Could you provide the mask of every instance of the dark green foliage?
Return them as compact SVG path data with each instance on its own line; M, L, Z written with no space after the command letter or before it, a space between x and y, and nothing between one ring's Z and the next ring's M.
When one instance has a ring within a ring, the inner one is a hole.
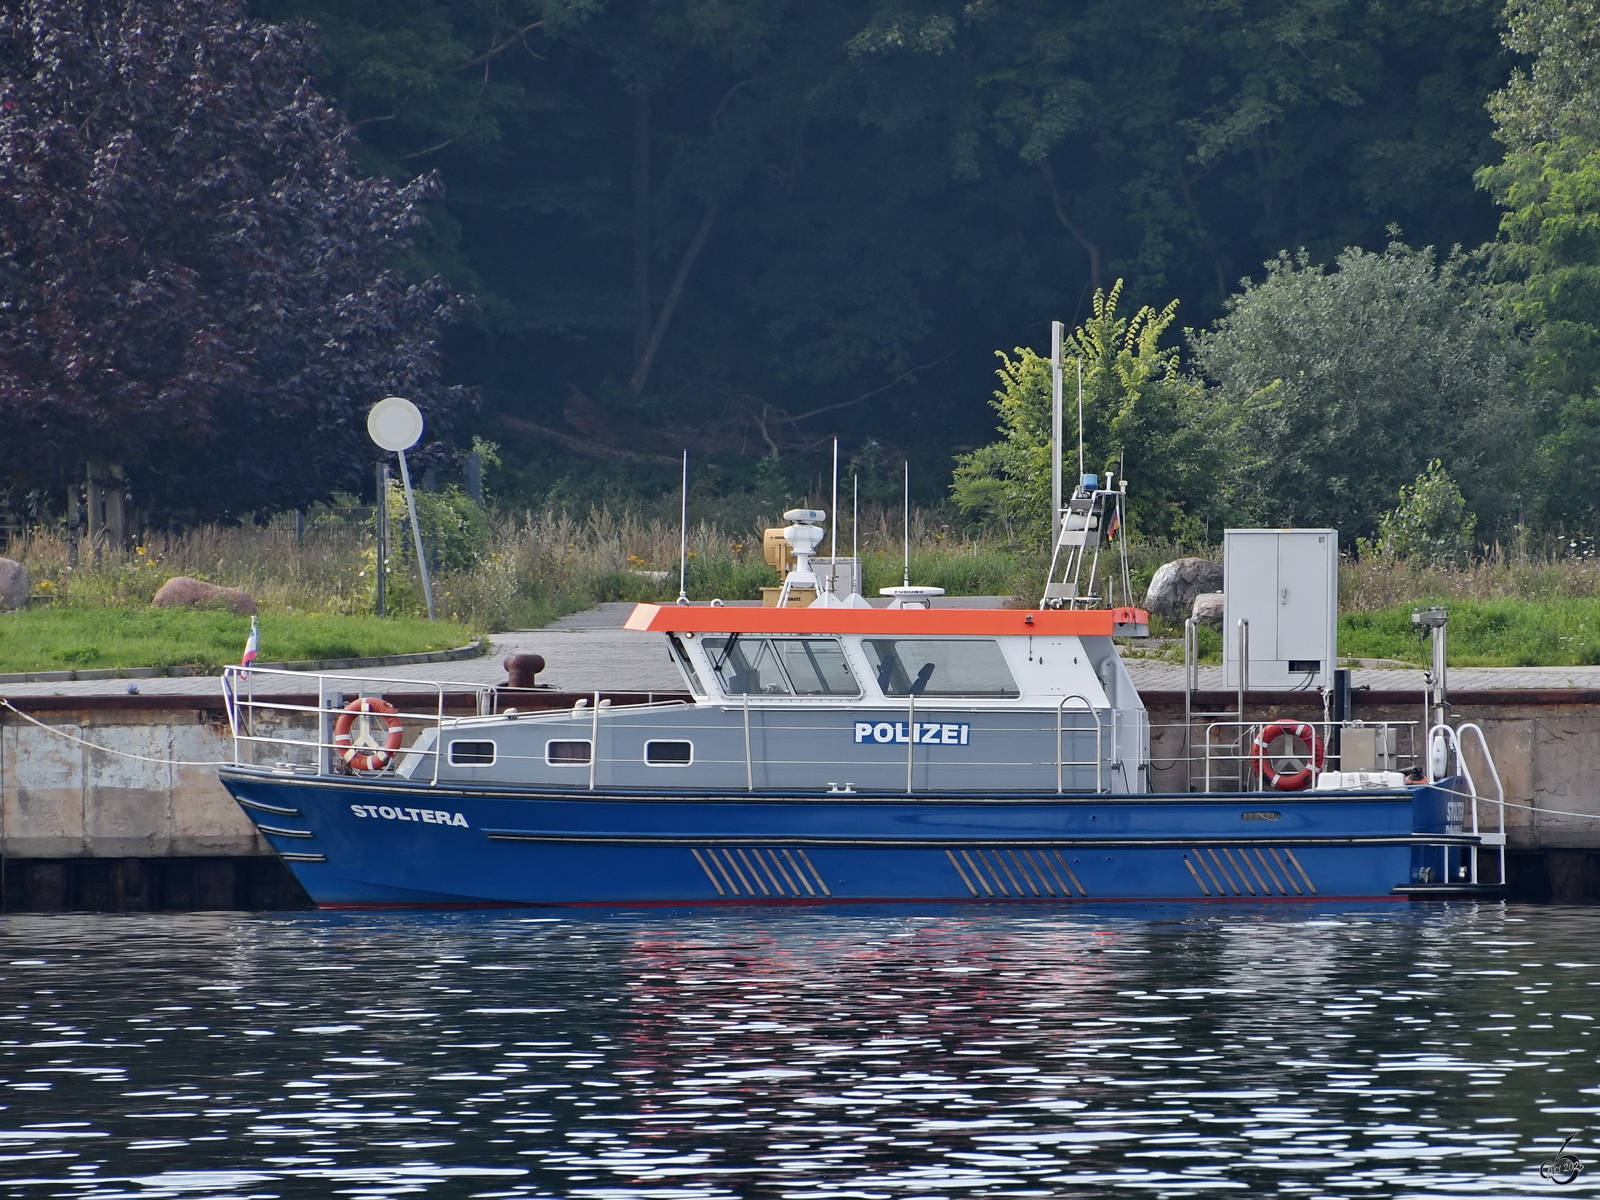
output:
M1505 145L1504 161L1483 169L1478 180L1505 208L1492 258L1503 280L1506 303L1533 338L1530 384L1553 398L1545 405L1539 463L1543 473L1537 514L1552 524L1588 525L1600 511L1600 6L1592 0L1516 0L1507 6L1509 46L1532 58L1491 101L1498 139Z
M913 487L924 502L942 490L950 452L987 441L986 384L993 348L1043 342L1049 318L1083 321L1094 289L1124 276L1132 306L1178 299L1197 325L1217 314L1238 277L1286 247L1326 260L1351 243L1380 248L1391 221L1422 242L1477 244L1493 229L1493 204L1469 180L1491 151L1483 98L1505 78L1494 0L1427 0L1391 7L1346 0L1160 0L1131 6L1119 0L917 0L888 7L863 0L252 0L259 14L320 24L326 57L317 82L349 111L374 170L439 169L448 191L417 258L479 296L477 323L450 343L454 377L482 386L511 480L524 497L670 490L675 456L686 443L727 489L746 485L755 460L803 458L814 478L834 431L852 448L876 438L892 463L913 459Z
M1437 262L1432 252L1393 244L1379 254L1349 249L1329 271L1303 257L1281 256L1269 265L1265 281L1247 286L1213 330L1194 336L1195 357L1232 413L1239 457L1232 483L1239 522L1250 516L1272 524L1337 527L1346 543L1372 535L1397 493L1437 457L1460 482L1470 507L1491 521L1511 510L1527 470L1526 458L1507 450L1526 441L1527 420L1517 379L1523 348L1484 298L1460 253Z

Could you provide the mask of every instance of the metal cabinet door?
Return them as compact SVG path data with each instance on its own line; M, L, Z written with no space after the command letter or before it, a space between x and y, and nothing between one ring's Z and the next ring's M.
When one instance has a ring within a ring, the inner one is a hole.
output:
M1293 531L1278 534L1278 612L1275 647L1270 656L1282 662L1319 662L1317 679L1330 679L1330 631L1336 616L1330 607L1335 604L1337 559L1333 547L1333 535L1323 531ZM1265 643L1257 653L1262 657L1269 657Z
M1250 655L1252 662L1275 657L1278 642L1279 592L1279 534L1275 531L1229 531L1225 541L1225 644L1226 686L1235 688L1238 683L1239 637L1238 622L1243 619L1249 622Z

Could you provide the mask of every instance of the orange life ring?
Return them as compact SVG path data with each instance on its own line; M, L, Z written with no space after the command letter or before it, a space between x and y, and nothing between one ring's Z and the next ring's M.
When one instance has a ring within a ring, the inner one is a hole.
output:
M345 762L357 771L376 771L386 768L402 745L403 726L394 706L379 698L362 697L347 703L335 724L333 742ZM381 718L387 729L386 741L380 748L373 731L374 722L369 717L375 714ZM352 730L360 719L360 731L352 739Z
M1279 722L1265 726L1253 743L1253 760L1263 784L1284 791L1297 791L1308 787L1324 763L1324 746L1312 725L1302 722ZM1297 771L1279 771L1273 768L1268 757L1268 749L1277 738L1285 735L1295 737L1306 743L1309 749L1309 761Z

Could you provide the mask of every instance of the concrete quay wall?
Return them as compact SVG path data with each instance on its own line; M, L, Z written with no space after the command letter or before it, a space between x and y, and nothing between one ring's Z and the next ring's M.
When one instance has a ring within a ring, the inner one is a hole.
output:
M217 780L215 763L231 758L233 745L221 697L165 696L32 697L13 702L47 729L0 709L0 905L5 909L277 908L302 906L304 895ZM1600 759L1600 690L1519 688L1453 695L1453 715L1483 726L1510 803L1525 807L1507 808L1508 882L1514 896L1600 901L1600 791L1593 782ZM1174 793L1202 787L1198 745L1209 718L1196 718L1191 738L1197 753L1185 755L1182 692L1145 692L1152 723L1152 787ZM1365 720L1418 721L1420 694L1358 692L1354 717ZM1252 692L1245 706L1249 720L1316 716L1317 698ZM544 691L503 699L522 708L569 706L578 694ZM1233 692L1202 692L1195 696L1196 712L1227 712L1237 700ZM467 693L447 696L448 711L472 711L477 697ZM645 694L611 693L614 703L644 700ZM394 697L401 707L421 707L422 697ZM313 695L277 698L314 706Z

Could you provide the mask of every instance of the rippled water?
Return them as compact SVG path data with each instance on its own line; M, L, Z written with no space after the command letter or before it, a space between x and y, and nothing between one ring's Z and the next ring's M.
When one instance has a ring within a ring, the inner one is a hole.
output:
M1379 1197L1534 1195L1591 1191L1590 1174L1563 1189L1539 1177L1539 1166L1570 1132L1579 1157L1592 1157L1600 1098L1593 1017L1600 984L1600 911L1586 909L1384 905L1361 911L1193 908L803 912L658 913L556 918L520 915L6 916L0 931L0 1181L16 1197L383 1197L914 1197L1264 1194Z

